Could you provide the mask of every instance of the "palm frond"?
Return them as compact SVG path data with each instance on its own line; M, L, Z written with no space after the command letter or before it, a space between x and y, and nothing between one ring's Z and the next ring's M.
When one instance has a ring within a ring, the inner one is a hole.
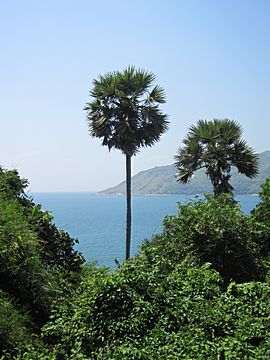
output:
M152 103L165 103L166 99L166 97L164 89L157 85L156 85L149 94L148 99L147 97L147 102Z
M257 176L258 175L259 167L259 158L258 156L252 148L248 146L246 142L242 140L240 140L234 144L234 150L232 158L232 162L235 167L239 170L237 171L244 174L248 177L253 178Z

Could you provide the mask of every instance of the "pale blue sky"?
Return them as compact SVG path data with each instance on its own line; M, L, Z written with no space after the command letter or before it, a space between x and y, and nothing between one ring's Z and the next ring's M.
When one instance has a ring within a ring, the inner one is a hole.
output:
M121 70L130 64L154 72L157 78L157 83L166 89L168 102L163 108L170 116L170 129L155 147L142 150L133 160L133 173L155 166L170 164L190 125L196 123L198 119L231 118L239 121L244 130L244 138L259 152L270 149L269 133L270 107L270 0L264 0L118 0L110 1L72 0L1 0L0 5L0 129L1 133L0 164L7 167L16 167L22 175L30 179L30 191L85 191L98 190L114 185L125 178L125 160L119 151L110 152L100 146L100 141L89 138L83 107L88 100L93 78L108 71Z

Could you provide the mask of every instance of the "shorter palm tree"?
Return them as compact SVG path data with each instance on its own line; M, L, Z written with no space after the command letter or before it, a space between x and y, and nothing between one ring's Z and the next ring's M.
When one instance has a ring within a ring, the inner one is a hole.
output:
M214 192L214 196L224 193L232 193L233 187L230 183L231 175L231 168L236 167L239 173L245 174L247 177L252 178L258 174L258 156L251 147L249 147L245 141L241 139L242 132L242 128L236 121L228 119L214 119L213 121L199 120L196 126L191 126L187 135L183 142L184 146L180 147L175 157L176 161L175 164L177 171L176 176L178 181L185 183L190 181L195 172L202 168L206 169L206 174L212 183Z

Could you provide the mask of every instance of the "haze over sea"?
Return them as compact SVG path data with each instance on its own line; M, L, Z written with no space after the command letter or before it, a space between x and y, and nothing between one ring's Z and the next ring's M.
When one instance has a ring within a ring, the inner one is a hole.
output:
M70 233L73 237L78 238L79 243L76 247L83 255L87 261L94 260L98 260L98 265L103 266L115 267L115 257L120 261L124 261L125 247L125 224L126 200L124 196L100 196L93 193L86 192L76 193L35 193L31 194L35 202L41 204L43 209L51 211L55 222L58 227L65 230ZM177 213L177 202L185 203L192 199L192 196L182 195L174 195L172 196L134 196L132 200L133 213L132 226L132 237L131 254L133 255L137 252L142 241L146 239L151 239L152 235L162 232L162 219L167 215L173 215ZM245 213L249 213L256 205L259 201L259 196L240 195L235 197L240 203L242 209Z

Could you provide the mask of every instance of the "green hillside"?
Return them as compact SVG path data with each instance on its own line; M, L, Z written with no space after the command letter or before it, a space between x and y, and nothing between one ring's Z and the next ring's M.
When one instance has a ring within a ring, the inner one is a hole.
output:
M176 181L175 174L175 169L173 165L166 166L156 167L141 172L132 177L132 190L134 195L161 194L198 194L210 192L212 191L210 180L206 176L203 169L197 172L191 182L187 184L181 184ZM266 151L259 154L260 159L259 166L259 175L254 179L250 179L243 175L238 173L236 169L233 169L232 174L232 184L235 190L235 194L252 194L259 193L261 184L265 181L266 177L270 175L270 151ZM99 192L99 194L109 195L110 194L125 194L125 181L118 185Z

